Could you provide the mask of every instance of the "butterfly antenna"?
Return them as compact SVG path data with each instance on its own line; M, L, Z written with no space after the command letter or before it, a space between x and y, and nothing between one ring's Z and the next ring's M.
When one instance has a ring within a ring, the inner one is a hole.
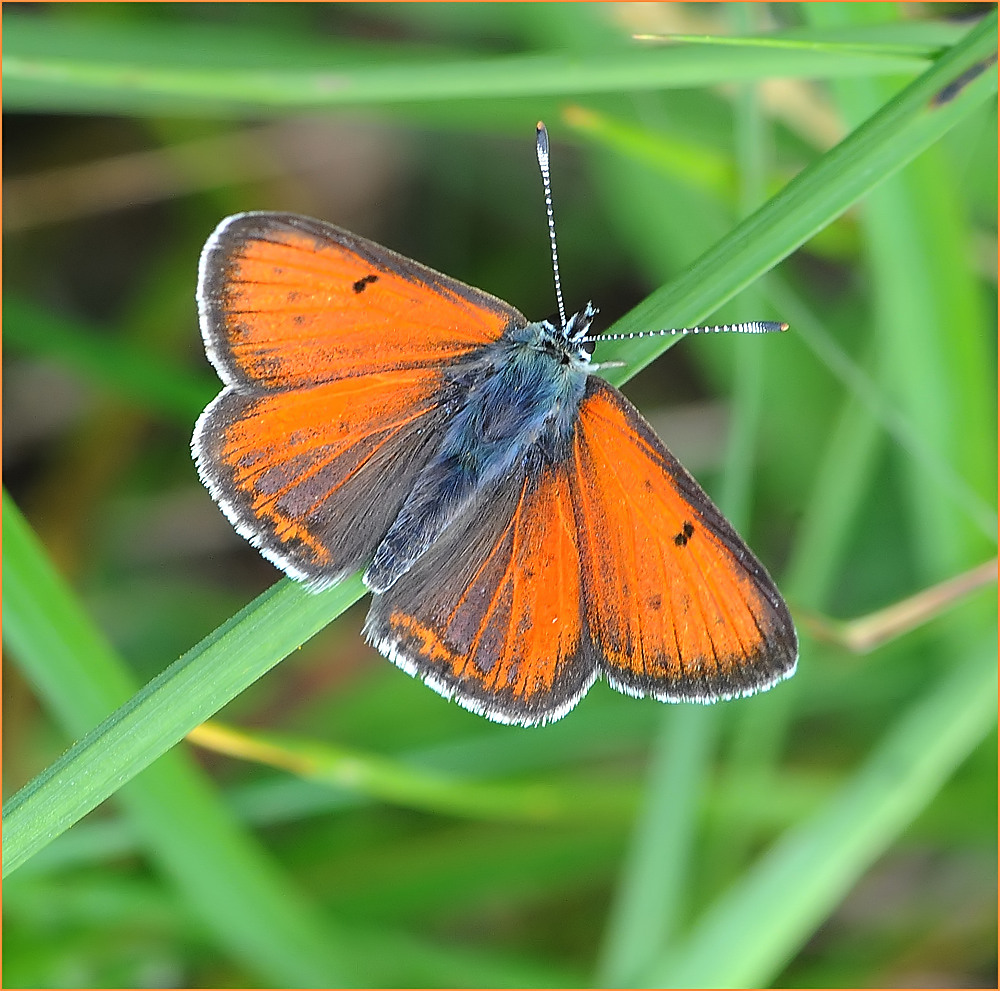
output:
M756 334L787 331L789 327L788 323L768 321L753 321L740 323L721 325L698 326L686 328L675 328L619 334L603 334L581 338L585 342L628 340L660 336L677 336L693 334L724 333L733 333Z
M544 124L540 120L536 126L536 150L543 186L555 287L561 328L565 328L567 324L558 260L549 165L549 143L547 131Z

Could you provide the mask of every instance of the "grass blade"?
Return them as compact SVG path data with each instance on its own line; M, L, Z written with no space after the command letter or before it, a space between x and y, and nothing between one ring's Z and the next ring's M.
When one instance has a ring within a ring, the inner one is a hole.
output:
M696 261L680 278L653 293L609 329L609 333L629 334L698 322L789 254L890 175L904 166L997 91L996 71L989 71L996 58L997 13L993 11L950 51L827 154L807 168L771 200ZM613 358L624 362L626 367L611 370L607 378L617 385L646 365L672 343L667 339L655 344L642 340L615 342L607 348Z
M6 803L4 873L8 873L119 788L341 612L365 591L357 578L319 595L312 595L288 579L279 582L141 690ZM28 527L11 500L5 498L5 639L29 667L33 678L64 717L72 733L81 733L131 693L110 652L49 566Z
M689 888L691 856L697 833L699 804L709 775L715 744L718 713L714 708L688 706L664 712L647 773L646 800L638 818L607 926L597 976L597 987L628 987L649 965L656 948L675 939L683 917L685 896Z
M576 53L522 54L490 58L461 59L437 56L360 66L333 45L324 55L310 50L306 66L275 64L275 57L250 52L234 66L233 43L209 35L200 47L193 27L183 45L165 50L183 55L168 62L152 53L146 59L108 52L95 59L87 45L74 44L74 29L46 22L45 30L61 34L57 44L39 44L37 26L14 14L5 18L5 106L8 111L51 109L119 113L219 114L379 104L656 90L771 77L812 78L920 72L936 50L933 45L914 53L863 52L856 44L830 45L826 49L680 46L607 46L598 58L581 58ZM183 54L196 47L197 60ZM118 51L132 51L124 43Z
M170 753L120 792L119 799L154 860L187 897L190 905L224 950L258 970L263 978L280 986L327 986L345 981L336 947L337 939L227 811L187 754ZM119 659L88 620L50 564L16 507L6 498L4 507L5 567L4 600L4 640L71 735L80 733L134 691L131 681ZM162 750L138 752L126 735L117 745L106 737L95 752L84 741L62 758L5 804L5 871L12 870L100 800L120 787L122 769L150 763ZM154 719L135 699L111 718L115 729L128 731L130 712ZM174 700L172 718L186 709Z

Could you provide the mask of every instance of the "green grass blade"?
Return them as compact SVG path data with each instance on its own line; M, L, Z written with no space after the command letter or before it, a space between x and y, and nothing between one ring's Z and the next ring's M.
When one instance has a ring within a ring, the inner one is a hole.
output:
M911 412L905 414L886 397L886 392L828 333L821 320L778 280L773 280L768 293L772 304L795 328L797 333L829 371L844 384L856 405L870 422L866 425L857 420L857 411L845 411L845 416L855 419L855 428L848 435L857 437L860 448L868 445L859 436L877 426L901 448L926 479L933 480L933 488L938 499L944 496L965 514L985 536L994 540L997 529L997 513L966 479L967 465L961 474L954 466L947 448L933 449ZM828 478L817 483L816 495L824 501L836 499L843 509L843 493L836 495L830 489L836 490L844 479L836 480L838 453L830 453ZM978 385L983 375L967 378L970 386ZM820 512L816 520L830 520L833 516ZM978 445L977 451L990 450L990 443ZM961 423L977 422L971 416L957 420Z
M640 39L680 45L697 45L709 47L749 48L768 49L774 51L807 51L829 54L847 54L925 57L929 54L926 45L918 42L906 43L890 43L875 41L844 42L832 40L812 40L800 37L760 36L693 35L672 33L663 35L638 35Z
M597 987L627 987L650 965L657 948L674 939L683 918L699 818L700 800L710 773L719 713L713 708L684 706L664 712L646 778L646 799L638 818L608 922L596 979Z
M625 334L696 323L780 261L881 182L908 163L997 91L996 72L991 67L996 57L997 14L995 10L950 51L827 154L807 168L771 200L696 261L680 278L650 295L608 331ZM641 340L617 342L607 348L612 358L625 362L625 368L612 369L607 378L618 385L671 345L669 340L656 344Z
M241 831L187 755L175 751L119 792L119 799L155 861L187 897L191 907L224 950L259 970L262 977L281 986L328 986L345 980L336 948L336 934L329 931L247 834ZM83 732L135 690L123 666L49 564L39 544L11 500L5 499L4 640L40 693L72 736ZM138 755L146 765L163 751L136 750L135 741L104 739L96 752L83 741L5 804L5 872L13 869L136 772L132 764ZM136 701L119 710L112 722L118 730L131 724L127 713L136 711ZM187 708L175 700L171 710L173 721Z
M135 689L134 683L115 656L114 652L60 583L41 546L11 499L5 493L3 506L4 568L3 608L4 616L3 643L15 653L23 670L71 733L79 734L128 699ZM6 849L7 858L16 859L17 841Z
M644 976L642 987L765 987L883 850L932 798L964 758L982 741L996 723L996 644L984 644L897 721L860 770L819 814L786 834L728 893L706 912L687 941L671 956L664 958Z
M404 759L392 759L361 751L282 734L244 732L215 722L199 727L190 742L247 760L254 760L285 770L303 779L372 799L441 815L529 822L572 820L589 823L621 820L630 809L635 797L635 787L612 784L574 787L558 781L490 782L471 775L460 776L422 767Z
M610 45L596 58L582 58L575 53L527 54L472 59L436 58L367 65L346 64L335 46L323 62L312 51L308 68L276 67L270 58L255 67L251 57L233 67L231 42L217 60L204 45L198 62L126 58L110 54L95 59L86 47L63 43L56 51L33 44L32 32L37 29L11 14L6 20L4 61L5 107L8 111L49 109L120 113L225 113L449 100L498 99L530 96L608 93L700 86L768 77L811 78L920 72L933 48L918 55L860 51L855 44L825 49L679 46Z
M364 592L356 578L317 596L288 580L282 580L176 662L81 740L6 803L4 873L11 871L115 791L335 617ZM83 733L131 692L106 646L55 575L15 505L7 498L5 502L5 639L75 733Z
M976 276L964 253L968 235L965 190L955 181L947 148L931 148L893 183L881 188L866 204L861 217L870 261L874 318L883 331L874 338L876 363L886 392L893 396L910 428L908 436L896 436L908 454L907 469L913 476L904 489L910 503L907 517L913 520L913 538L927 581L959 570L978 554L990 553L996 541L996 512L988 505L974 515L974 504L994 499L996 462L983 454L995 450L996 440L991 425L995 383L986 338L978 330L983 324ZM886 80L839 81L832 89L846 119L860 120L889 94ZM942 495L963 496L989 543L970 533L969 520L960 514L941 513ZM837 7L808 8L812 20L820 26L842 22L844 12ZM946 462L946 471L932 462Z

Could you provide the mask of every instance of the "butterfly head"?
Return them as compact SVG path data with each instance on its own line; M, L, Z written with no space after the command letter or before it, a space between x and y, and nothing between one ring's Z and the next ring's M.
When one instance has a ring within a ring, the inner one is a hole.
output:
M595 346L595 339L587 334L599 310L589 301L582 309L568 317L561 326L550 320L541 321L537 326L537 334L535 341L536 348L557 359L560 363L583 369L590 365Z

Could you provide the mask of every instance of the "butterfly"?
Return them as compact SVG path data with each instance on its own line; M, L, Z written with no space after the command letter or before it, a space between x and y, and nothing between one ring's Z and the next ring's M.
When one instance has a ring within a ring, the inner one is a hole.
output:
M559 283L548 171L548 138L539 124L537 146L544 184L561 318L531 323L511 305L332 224L289 213L248 211L222 220L201 252L197 298L204 346L225 387L198 419L191 446L201 479L236 529L286 574L320 591L364 567L363 582L374 594L363 633L383 655L443 695L494 721L528 726L552 722L573 709L599 675L628 696L704 702L755 694L794 673L797 638L786 604L763 566L624 395L595 373L592 303L566 318ZM748 324L726 329L758 331L785 328L775 324Z

